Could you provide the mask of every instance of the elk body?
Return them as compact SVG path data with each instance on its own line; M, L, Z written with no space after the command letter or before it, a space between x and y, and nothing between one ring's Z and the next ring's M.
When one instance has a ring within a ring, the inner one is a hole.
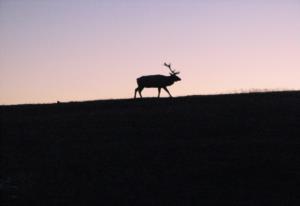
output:
M180 73L175 71L171 69L171 64L168 64L164 63L164 66L168 67L170 70L171 71L169 76L161 75L152 75L144 76L137 78L137 82L138 86L135 90L134 98L136 98L137 91L142 99L142 90L145 88L158 88L158 98L160 97L160 93L162 88L168 93L171 98L172 96L166 87L172 85L174 82L182 80L177 76Z

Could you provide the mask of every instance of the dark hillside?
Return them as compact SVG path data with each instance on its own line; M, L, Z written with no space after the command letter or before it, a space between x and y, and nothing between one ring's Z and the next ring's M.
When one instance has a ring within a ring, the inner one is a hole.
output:
M159 99L113 100L37 105L1 106L1 175L2 205L124 205L256 205L282 205L300 205L300 92L272 92L228 95L182 97L170 99Z

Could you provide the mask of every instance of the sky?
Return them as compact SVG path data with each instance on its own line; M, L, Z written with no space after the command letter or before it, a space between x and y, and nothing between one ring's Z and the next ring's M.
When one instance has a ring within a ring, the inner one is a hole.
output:
M224 93L254 90L300 90L300 0L187 0L183 1L175 0L52 0L0 0L0 104L47 103L59 101L80 101L102 99L132 98L136 87L136 78L143 75L159 74L168 75L168 69L163 66L163 62L172 63L173 69L179 70L182 81L176 83L169 88L172 95L177 96ZM157 95L157 89L144 89L143 96L152 97ZM161 96L168 96L163 90Z

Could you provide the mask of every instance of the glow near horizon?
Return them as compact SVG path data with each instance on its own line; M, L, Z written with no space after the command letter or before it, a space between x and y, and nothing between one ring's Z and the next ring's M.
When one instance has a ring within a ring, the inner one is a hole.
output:
M242 1L238 0L182 1L119 1L115 0L99 1L94 0L80 1L55 1L51 0L39 1L32 0L8 1L0 1L0 104L39 103L61 101L74 101L113 98L131 98L136 84L135 80L138 76L150 74L168 74L167 69L162 66L163 61L172 62L174 69L180 70L182 81L174 84L170 89L173 96L197 94L219 93L245 89L300 89L300 0L266 0ZM149 89L143 92L145 96L157 96L157 90Z

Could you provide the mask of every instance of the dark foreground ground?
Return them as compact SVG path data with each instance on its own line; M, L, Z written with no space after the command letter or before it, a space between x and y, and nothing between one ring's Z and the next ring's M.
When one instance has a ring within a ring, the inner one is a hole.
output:
M212 96L197 96L168 99L119 100L39 105L7 106L1 107L1 175L2 205L134 205L252 205L256 206L278 205L283 206L300 204L300 92L274 92L270 93L260 93Z

